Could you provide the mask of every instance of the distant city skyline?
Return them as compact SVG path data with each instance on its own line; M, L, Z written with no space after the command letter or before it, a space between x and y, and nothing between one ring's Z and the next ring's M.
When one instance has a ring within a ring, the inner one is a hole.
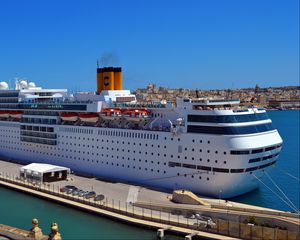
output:
M260 87L299 86L299 0L266 0L262 1L218 0L207 1L203 0L167 0L163 1L129 0L125 1L119 0L108 1L92 0L87 1L29 0L0 1L0 81L13 82L14 77L25 78L43 87L56 88L67 88L71 90L96 91L96 73L97 59L101 66L119 66L123 68L123 87L134 90L146 86L150 83L170 88L217 89L254 87L258 83Z

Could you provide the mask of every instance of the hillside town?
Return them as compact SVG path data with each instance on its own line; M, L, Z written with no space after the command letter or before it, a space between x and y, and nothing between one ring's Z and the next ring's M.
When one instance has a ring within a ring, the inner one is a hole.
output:
M275 87L261 88L258 84L253 88L231 89L201 90L203 89L186 89L184 88L172 89L164 87L158 87L154 84L150 84L145 88L141 88L137 89L135 93L138 101L158 101L175 102L176 97L183 98L208 98L231 99L240 99L242 105L256 105L272 109L300 109L300 86L295 86Z

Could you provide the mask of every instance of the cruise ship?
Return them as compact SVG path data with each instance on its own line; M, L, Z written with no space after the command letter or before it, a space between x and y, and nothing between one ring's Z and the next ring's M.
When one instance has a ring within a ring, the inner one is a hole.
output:
M17 79L15 88L11 90L6 82L0 82L0 158L9 161L48 163L68 167L76 173L84 173L98 177L152 187L171 190L178 189L186 189L198 194L220 198L231 198L252 191L258 187L258 179L264 176L263 172L275 165L282 147L282 139L263 108L253 106L249 108L241 107L239 99L219 99L209 98L181 99L177 98L175 102L141 102L128 90L122 90L122 69L115 67L97 67L97 92L78 92L70 95L66 89L44 89L31 82Z

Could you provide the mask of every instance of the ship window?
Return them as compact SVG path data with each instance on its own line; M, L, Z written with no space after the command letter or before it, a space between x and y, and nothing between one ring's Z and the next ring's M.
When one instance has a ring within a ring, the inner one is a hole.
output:
M181 167L181 163L173 162L169 162L168 165L170 167Z
M250 159L249 162L250 163L258 162L261 161L261 158L253 158L255 159Z
M268 115L265 113L257 113L256 114L252 114L232 115L188 115L188 122L203 122L222 123L230 123L247 122L264 120L269 119Z
M273 162L259 166L259 169L261 169L272 165L276 163L276 161L273 161Z
M229 169L219 168L213 168L213 171L216 172L221 172L228 173L229 171Z
M250 154L250 151L248 150L234 150L230 151L230 154L235 155L239 155Z
M228 127L221 127L205 126L201 126L189 125L187 131L187 132L194 133L204 133L208 134L227 135L235 135L250 134L264 132L270 131L275 129L271 122L266 124L254 125L248 126Z
M273 147L269 147L265 148L265 151L269 151L273 150L277 148L277 146L271 146Z
M182 164L182 167L187 168L196 169L196 165L188 164Z
M250 167L252 168L248 168L247 167L246 172L253 171L258 169L258 167Z
M211 167L204 166L198 165L197 164L197 169L209 171L211 171Z
M264 151L263 150L262 148L260 149L256 149L252 150L252 154L260 153Z

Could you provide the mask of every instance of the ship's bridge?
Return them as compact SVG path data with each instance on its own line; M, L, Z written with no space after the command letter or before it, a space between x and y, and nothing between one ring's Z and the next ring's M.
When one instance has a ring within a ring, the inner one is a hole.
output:
M252 107L248 108L239 106L240 101L236 99L177 99L177 112L186 119L185 131L189 133L214 134L215 135L235 135L254 134L276 130L273 125L266 112L263 108Z

